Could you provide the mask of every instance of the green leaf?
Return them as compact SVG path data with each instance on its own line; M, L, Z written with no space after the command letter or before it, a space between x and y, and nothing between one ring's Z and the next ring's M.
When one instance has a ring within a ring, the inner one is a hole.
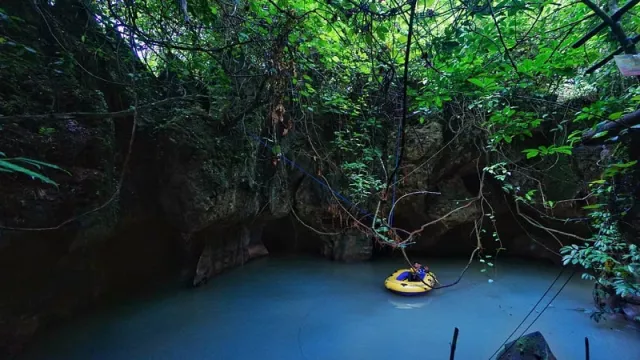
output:
M607 117L611 120L616 120L622 117L623 113L624 112L615 112L617 113L613 113Z
M567 146L563 146L553 149L558 153L564 153L562 154L572 155L572 151L571 147Z
M628 168L635 165L637 162L637 160L635 160L622 164L612 164L612 166L619 168Z
M43 166L59 170L71 175L71 173L56 165L44 162L37 160L21 157L14 158L14 161L15 160L27 163L35 166L39 168L40 168L40 165Z
M528 149L521 151L524 153L526 153L526 158L529 159L530 159L537 156L539 154L539 150L535 149Z
M606 136L608 133L608 131L601 131L603 132L599 132L595 134L592 138L598 138Z
M4 160L0 160L0 167L7 169L11 171L21 173L30 176L35 179L38 179L45 183L52 184L50 185L58 186L58 184L49 178L43 175L38 173L31 170Z
M473 84L478 86L482 88L486 87L485 86L484 82L476 78L471 78L466 80L470 82Z
M592 205L587 205L582 207L582 209L588 210L589 209L598 209L604 206L604 204L594 204Z

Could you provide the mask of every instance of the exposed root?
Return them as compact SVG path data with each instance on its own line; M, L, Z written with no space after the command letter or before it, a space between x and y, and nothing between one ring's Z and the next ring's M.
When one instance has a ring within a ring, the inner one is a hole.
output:
M298 221L300 223L307 228L312 231L319 235L333 236L338 235L341 233L339 232L332 232L334 233L324 232L319 230L310 225L306 224L297 214L293 206L290 203L289 209L290 207L291 212Z
M419 234L423 231L428 227L437 223L445 219L450 216L456 212L468 207L475 203L483 198L483 193L484 181L485 173L483 172L481 177L480 184L480 188L476 197L472 199L466 204L450 211L441 217L424 224L418 229L409 233L409 238L412 238Z
M511 207L506 200L506 196L504 196L506 202L509 209L509 210L520 227L531 240L542 247L546 250L560 257L561 257L561 254L549 248L549 247L535 239L527 230L517 218L513 211Z
M415 191L417 192L412 192L404 195L397 199L395 203L393 204L389 213L388 222L391 223L391 215L394 211L395 208L399 201L406 197L413 195L420 195L429 194L440 195L440 193L439 192L421 191Z
M560 246L564 246L562 242L558 238L555 234L558 234L577 239L586 242L593 242L593 240L586 239L577 235L565 232L544 226L521 212L519 206L518 202L516 200L516 210L519 215L532 225L545 231L549 234L558 242Z

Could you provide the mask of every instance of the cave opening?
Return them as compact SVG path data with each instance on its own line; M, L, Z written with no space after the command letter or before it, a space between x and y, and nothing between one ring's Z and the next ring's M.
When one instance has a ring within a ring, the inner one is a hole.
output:
M295 218L289 216L269 221L265 224L262 233L262 242L271 255L292 255L296 254L315 255L321 254L322 246L322 242L320 238L310 230L300 225Z
M470 173L472 174L465 175L461 177L461 179L467 191L474 195L478 194L480 190L480 186L481 180L477 173Z

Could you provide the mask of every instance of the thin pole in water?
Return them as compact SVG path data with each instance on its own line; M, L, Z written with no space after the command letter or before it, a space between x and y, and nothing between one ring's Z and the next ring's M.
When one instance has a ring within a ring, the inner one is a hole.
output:
M585 346L586 360L590 360L590 356L589 343L588 337L585 337Z
M456 347L459 331L459 330L456 326L454 330L453 340L451 344L450 359L450 360L454 360Z

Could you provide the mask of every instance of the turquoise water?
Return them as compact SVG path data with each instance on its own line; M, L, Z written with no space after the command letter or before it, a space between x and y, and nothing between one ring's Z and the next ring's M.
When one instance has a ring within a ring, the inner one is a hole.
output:
M500 263L491 283L488 275L472 267L458 285L417 298L408 298L392 294L383 288L383 281L394 270L404 265L401 260L387 260L356 264L340 264L321 259L281 258L264 258L225 273L198 289L177 289L112 307L54 330L38 339L25 355L23 359L226 359L392 359L410 357L417 359L447 359L454 327L461 329L455 359L488 359L519 323L557 275L558 269L520 262ZM640 360L640 331L627 324L610 322L596 324L582 308L591 305L590 284L576 276L528 331L542 331L558 359L584 359L584 336L590 337L591 359ZM457 277L465 262L424 260L445 284ZM568 273L558 283L539 307L543 307L565 280Z

